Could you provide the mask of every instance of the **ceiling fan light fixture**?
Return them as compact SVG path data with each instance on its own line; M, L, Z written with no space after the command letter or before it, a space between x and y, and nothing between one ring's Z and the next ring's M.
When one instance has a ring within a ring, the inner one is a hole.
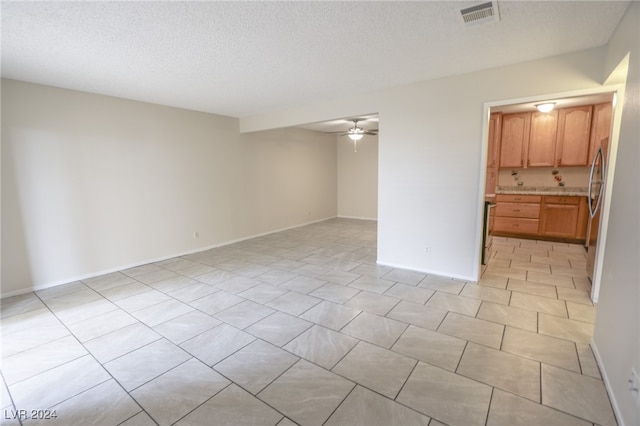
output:
M359 132L357 133L353 132L355 133L349 133L348 136L351 140L356 141L357 141L363 138L364 134Z
M547 113L553 110L555 106L555 103L551 102L546 102L548 103L544 103L535 105L539 112L546 113Z

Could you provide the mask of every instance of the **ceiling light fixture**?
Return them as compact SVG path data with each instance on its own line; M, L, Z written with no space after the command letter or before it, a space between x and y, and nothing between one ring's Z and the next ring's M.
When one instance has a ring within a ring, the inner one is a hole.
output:
M364 135L364 131L360 128L354 128L349 130L348 136L351 140L356 141L362 139Z
M358 126L358 122L362 121L366 121L372 118L355 118L349 120L353 122L353 126L346 131L330 132L325 133L341 133L340 136L348 136L351 141L352 139L354 146L354 152L357 152L357 141L361 140L365 135L371 135L378 136L378 129L368 129Z
M539 112L547 113L553 110L555 106L555 103L551 102L547 102L549 103L544 103L535 105Z

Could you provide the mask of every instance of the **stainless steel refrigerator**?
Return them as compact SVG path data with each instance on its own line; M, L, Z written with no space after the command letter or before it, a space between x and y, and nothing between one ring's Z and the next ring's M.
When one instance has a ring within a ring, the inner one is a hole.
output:
M587 250L587 271L589 278L593 281L595 264L597 243L602 207L604 200L604 180L607 157L609 138L602 139L594 157L591 167L588 191L588 197L589 211L590 215L587 230L586 240Z

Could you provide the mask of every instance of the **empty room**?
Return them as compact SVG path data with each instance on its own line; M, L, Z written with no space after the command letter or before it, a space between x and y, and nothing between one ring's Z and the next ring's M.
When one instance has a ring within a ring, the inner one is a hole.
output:
M640 425L640 60L640 3L635 1L497 1L41 2L1 1L1 140L0 425L532 425Z

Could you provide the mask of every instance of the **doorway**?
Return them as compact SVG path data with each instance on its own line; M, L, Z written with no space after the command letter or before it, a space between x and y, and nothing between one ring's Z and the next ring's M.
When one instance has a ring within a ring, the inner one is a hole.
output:
M379 121L378 114L372 113L302 125L297 127L324 133L335 138L336 153L337 216L343 218L377 221L378 215L378 133Z
M588 209L588 192L591 161L603 139L612 137L615 100L615 92L610 89L606 91L557 95L487 105L487 154L485 176L485 200L498 201L491 227L491 234L528 240L555 241L578 244L587 247L587 233L590 216ZM604 242L599 242L590 248L597 251L596 266L590 298L597 302L599 287L598 261L604 253ZM552 103L552 112L543 113L537 110L537 104ZM572 259L574 266L584 267L586 275L587 260ZM613 176L613 170L607 170L607 176Z

